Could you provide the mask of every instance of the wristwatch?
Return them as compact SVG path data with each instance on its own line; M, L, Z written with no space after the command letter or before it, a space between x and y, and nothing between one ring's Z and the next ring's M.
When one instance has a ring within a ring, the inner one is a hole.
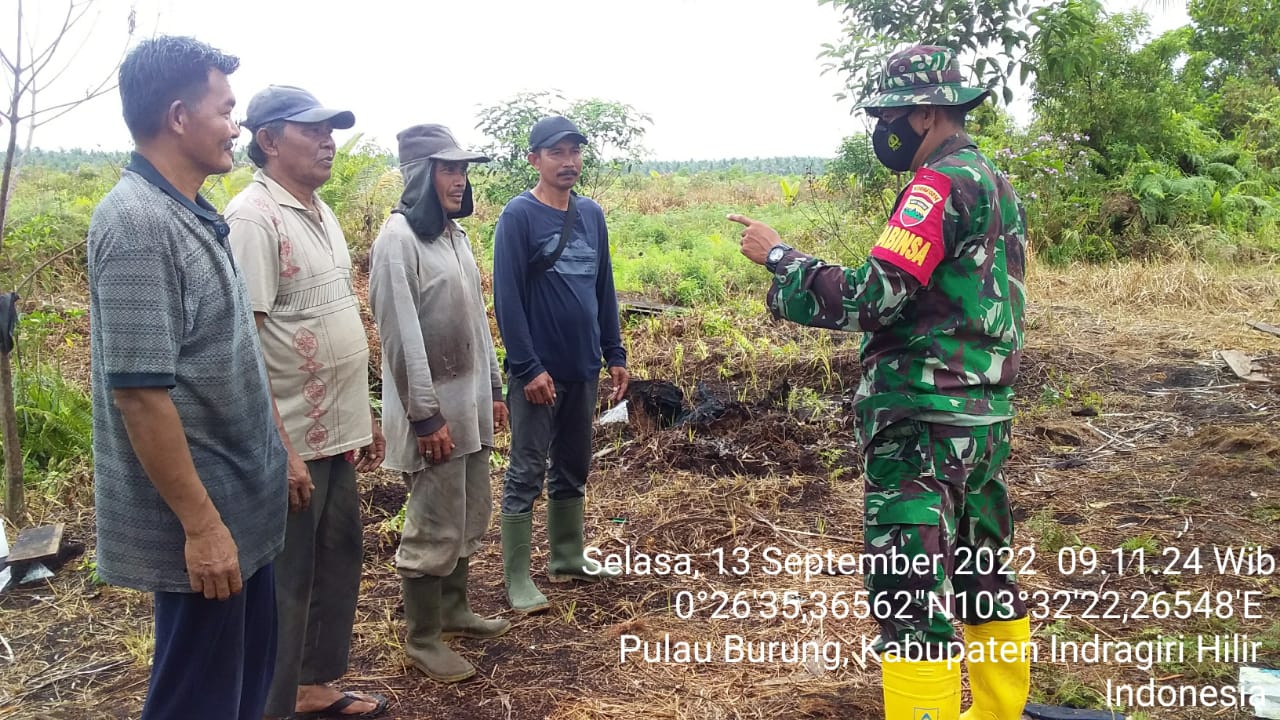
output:
M783 258L786 252L792 250L792 247L783 243L778 243L770 249L766 257L765 267L772 273L776 273L777 269L777 265Z

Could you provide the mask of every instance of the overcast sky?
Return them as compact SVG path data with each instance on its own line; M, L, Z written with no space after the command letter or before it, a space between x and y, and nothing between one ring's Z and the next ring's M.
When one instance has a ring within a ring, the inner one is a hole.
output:
M644 142L653 159L680 160L749 156L832 156L843 137L863 129L863 117L832 97L842 86L835 74L821 75L820 44L838 40L840 25L835 10L814 0L564 0L552 3L505 0L365 0L342 3L342 12L321 10L325 3L299 0L99 0L85 24L93 29L68 73L40 99L43 105L64 101L97 81L116 63L125 44L125 20L131 5L137 7L137 38L154 34L190 34L242 59L231 81L240 103L238 119L253 94L270 83L299 85L313 92L327 105L353 110L358 120L355 129L337 134L340 141L356 131L392 150L398 130L420 122L444 122L464 144L480 143L475 111L525 90L557 89L570 99L596 97L628 103L653 117ZM112 92L36 130L35 146L50 148L128 149L131 143L121 119L118 93ZM27 8L40 44L65 0L27 0ZM1160 31L1186 23L1185 0L1153 4L1153 29ZM14 0L1 0L0 46L11 54ZM1141 7L1159 0L1106 0L1110 9Z

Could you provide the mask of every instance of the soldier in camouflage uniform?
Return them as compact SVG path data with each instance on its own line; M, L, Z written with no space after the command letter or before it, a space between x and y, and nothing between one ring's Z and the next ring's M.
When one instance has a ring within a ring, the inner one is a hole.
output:
M1030 673L1025 651L1030 629L1012 570L1022 564L1012 546L1012 516L1002 466L1009 454L1013 387L1023 347L1025 213L1012 187L964 130L965 114L984 100L988 90L964 86L952 49L919 45L889 57L877 93L860 106L878 121L872 140L878 159L892 170L914 172L867 261L859 267L834 266L786 246L771 227L734 214L728 218L744 225L742 252L774 273L766 301L774 317L811 326L864 333L861 352L864 373L855 404L865 465L865 550L881 559L897 555L928 560L893 565L911 572L870 572L865 579L880 624L886 718L954 720L959 716L961 650L949 614L966 623L966 643L994 641L997 649L1007 646L1017 662L968 650L974 704L963 720L1019 720L1027 694Z

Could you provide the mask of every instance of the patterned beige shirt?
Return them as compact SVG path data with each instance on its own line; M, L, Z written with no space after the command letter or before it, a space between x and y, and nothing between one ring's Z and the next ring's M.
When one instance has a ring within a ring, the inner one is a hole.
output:
M225 216L231 228L230 242L251 297L253 311L267 314L259 334L273 393L292 446L307 461L338 455L369 444L372 436L368 380L368 344L352 282L351 258L335 213L317 196L313 197L314 211L306 207L260 169L252 182L229 203Z

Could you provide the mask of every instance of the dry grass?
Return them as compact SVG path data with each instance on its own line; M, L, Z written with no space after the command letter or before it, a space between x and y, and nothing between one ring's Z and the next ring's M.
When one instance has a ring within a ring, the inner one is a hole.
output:
M722 400L741 401L743 414L696 428L657 429L653 424L598 431L588 510L589 538L607 552L688 553L698 577L634 575L599 586L554 586L535 576L554 604L547 614L515 618L512 632L494 641L456 643L480 669L479 678L446 688L425 680L405 665L399 585L391 565L397 537L385 527L405 498L400 480L383 471L364 479L366 567L347 686L383 691L394 699L396 718L875 718L880 707L876 659L856 652L836 670L812 662L716 663L619 662L622 637L711 642L722 648L728 634L756 642L837 642L856 649L876 631L870 620L715 619L703 592L851 592L862 588L860 577L824 576L808 581L754 571L743 577L720 574L710 552L749 547L757 563L763 550L861 552L861 472L840 395L857 381L856 338L763 321L756 298L697 315L630 320L626 333L637 376L675 381L691 397L700 380ZM1280 380L1280 339L1245 327L1248 318L1280 324L1280 280L1270 268L1239 269L1180 263L1059 270L1033 266L1029 281L1028 348L1018 392L1015 452L1007 467L1019 525L1017 547L1037 549L1036 575L1023 578L1028 590L1259 590L1263 619L1237 619L1232 631L1273 638L1263 662L1280 662L1280 591L1274 579L1220 575L1089 577L1057 572L1055 548L1074 537L1104 553L1126 545L1182 548L1259 544L1280 555L1279 385L1241 384L1213 353L1234 348L1256 357L1265 372ZM96 586L73 563L50 582L0 597L0 718L135 718L146 682L149 602L138 593ZM1129 666L1043 663L1032 671L1036 696L1048 702L1095 698L1106 679L1142 684L1151 676ZM1068 621L1036 620L1032 628L1043 642L1050 633L1134 639L1150 634L1225 632L1202 621L1119 622L1076 618ZM505 609L496 526L474 562L474 605L485 614ZM74 538L91 540L92 518L82 504L35 499L39 518L66 521ZM1234 666L1188 662L1153 674L1199 685L1234 684ZM1170 709L1151 715L1162 720L1197 720L1213 715L1201 709ZM693 593L694 617L676 617L677 593ZM546 562L541 518L535 524L535 569Z
M1119 331L1138 348L1146 348L1146 340L1198 350L1235 347L1280 350L1280 338L1264 335L1246 326L1245 321L1280 317L1280 272L1273 266L1216 266L1193 262L1125 263L1102 268L1083 266L1066 269L1035 267L1029 268L1028 292L1033 308L1039 307L1045 333L1028 333L1029 342L1054 342L1058 330ZM1086 328L1073 328L1070 316L1086 321ZM1069 316L1061 319L1059 311Z
M1273 311L1280 307L1280 277L1275 266L1257 265L1240 268L1182 261L1154 263L1122 263L1104 267L1080 265L1067 268L1048 268L1031 264L1029 293L1034 297L1069 299L1084 306L1098 309L1114 307L1121 302L1125 307L1159 311L1191 310L1214 314L1224 311Z

